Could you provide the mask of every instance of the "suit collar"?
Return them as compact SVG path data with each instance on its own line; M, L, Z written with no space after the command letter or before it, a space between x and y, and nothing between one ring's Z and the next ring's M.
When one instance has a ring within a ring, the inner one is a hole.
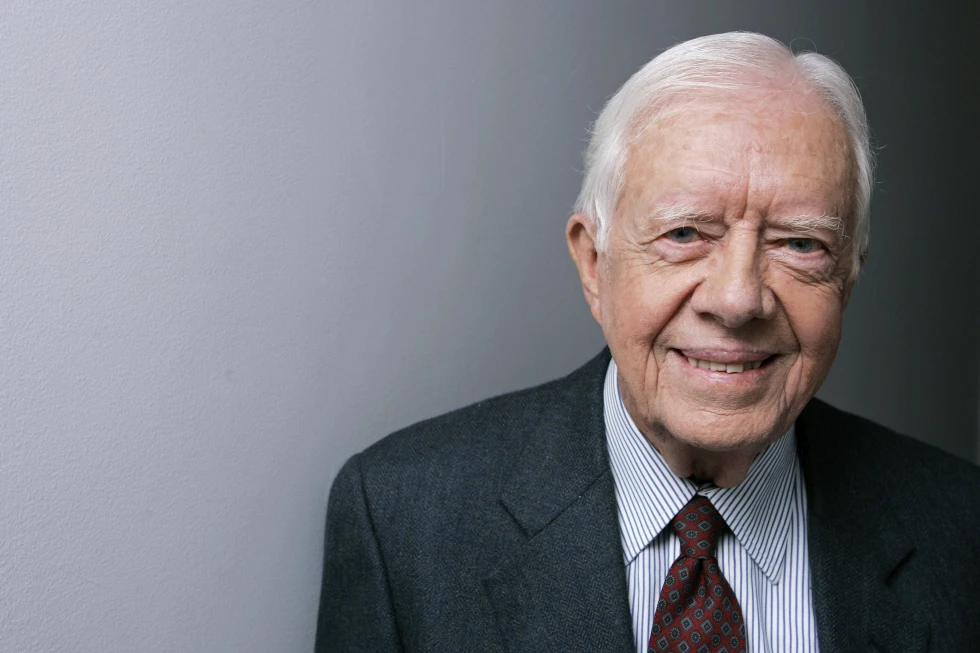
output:
M598 356L569 376L551 385L552 394L543 410L540 421L533 428L504 488L502 500L504 506L530 538L535 536L581 496L601 475L609 473L609 460L605 445L602 400L602 384L610 356L607 348Z
M527 538L504 557L483 582L495 613L500 633L510 651L575 650L630 651L634 644L612 478L605 444L602 405L602 382L610 357L607 349L574 374L546 388L551 393L506 483L501 502L524 532Z
M888 490L875 483L871 472L875 451L862 451L859 429L839 411L814 398L797 419L798 454L803 471L808 503L808 540L815 613L821 650L875 650L886 653L913 653L927 650L929 632L921 614L909 609L891 587L897 578L915 563L916 546L907 534L915 531L901 522L900 512L890 508Z

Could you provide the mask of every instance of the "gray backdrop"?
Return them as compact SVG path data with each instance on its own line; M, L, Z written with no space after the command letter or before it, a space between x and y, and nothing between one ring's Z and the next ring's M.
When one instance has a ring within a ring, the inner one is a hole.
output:
M970 459L977 451L978 342L974 163L963 154L976 96L966 97L960 70L973 70L967 19L887 3L763 1L731 3L461 1L231 2L96 0L3 0L0 14L0 651L170 651L301 652L312 648L319 584L323 519L329 484L345 458L398 427L481 398L562 375L594 354L603 342L584 304L561 234L577 189L585 129L606 98L641 64L677 40L728 29L757 29L837 57L860 80L882 152L871 263L853 298L839 360L823 396Z

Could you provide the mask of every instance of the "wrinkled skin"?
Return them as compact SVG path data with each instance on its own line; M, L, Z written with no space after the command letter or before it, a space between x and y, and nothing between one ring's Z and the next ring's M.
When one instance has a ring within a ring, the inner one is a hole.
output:
M629 414L678 476L711 481L724 488L741 482L755 456L787 430L827 376L840 340L842 315L848 299L851 256L848 221L853 184L851 157L843 126L816 95L787 89L748 94L738 104L703 101L648 126L633 146L626 169L626 179L604 252L596 253L594 225L585 215L572 215L565 233L593 316L599 322L619 370L620 390ZM688 357L724 362L765 360L760 368L736 375L691 366ZM840 217L842 226L801 224L800 217Z

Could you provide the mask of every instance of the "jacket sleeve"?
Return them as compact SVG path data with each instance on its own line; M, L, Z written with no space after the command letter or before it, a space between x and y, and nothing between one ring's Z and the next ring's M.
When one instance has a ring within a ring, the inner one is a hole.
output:
M344 465L333 484L328 504L325 534L324 562L315 649L316 653L378 652L383 653L401 651L387 576L364 492L359 457L355 456Z

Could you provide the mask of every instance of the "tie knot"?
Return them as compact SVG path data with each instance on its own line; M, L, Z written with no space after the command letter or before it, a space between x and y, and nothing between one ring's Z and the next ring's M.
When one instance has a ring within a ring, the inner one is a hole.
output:
M715 552L717 541L728 526L708 498L696 494L674 518L671 523L675 533L681 539L681 556L700 558L716 558Z

